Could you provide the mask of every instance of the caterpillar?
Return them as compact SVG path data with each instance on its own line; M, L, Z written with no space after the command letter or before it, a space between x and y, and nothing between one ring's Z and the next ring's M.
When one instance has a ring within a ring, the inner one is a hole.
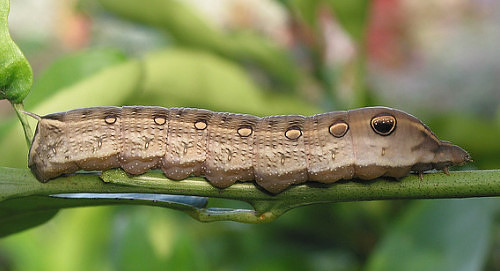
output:
M229 113L220 113L202 109L180 108L167 108L148 106L125 106L121 107L90 107L55 113L40 117L29 153L28 165L38 180L44 182L64 174L73 173L79 170L101 170L120 168L132 175L141 174L151 169L160 168L168 178L179 180L191 175L204 176L214 187L225 188L239 181L255 181L257 185L272 193L279 193L292 185L310 181L332 183L342 179L357 178L367 180L383 176L398 178L404 177L412 171L420 173L432 169L440 169L447 173L449 166L467 163L472 159L465 150L448 142L439 140L435 134L417 118L402 111L385 107L370 107L319 114L307 117L296 115L268 116L262 118L250 115Z

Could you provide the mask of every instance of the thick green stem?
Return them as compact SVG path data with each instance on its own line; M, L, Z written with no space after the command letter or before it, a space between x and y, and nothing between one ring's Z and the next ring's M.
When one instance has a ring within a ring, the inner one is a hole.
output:
M161 193L180 194L247 200L264 200L279 201L286 200L292 202L303 201L326 202L337 202L367 200L402 199L458 198L489 196L500 196L500 170L465 171L453 172L448 175L441 173L434 173L424 174L424 179L420 180L418 176L411 175L399 181L388 179L378 179L370 181L351 181L339 182L329 185L324 185L313 183L295 186L277 195L272 195L259 190L251 183L239 183L225 189L219 189L215 188L201 178L189 178L182 181L172 181L166 178L160 173L152 172L139 176L131 177L119 170L112 170L103 173L103 180L117 184L146 188L159 189Z
M310 184L295 186L277 195L267 193L255 187L253 183L238 183L226 189L219 189L212 186L202 178L194 177L179 181L173 181L166 178L159 172L149 172L139 176L131 177L119 169L104 171L101 176L94 174L77 174L56 179L44 184L38 182L27 169L0 168L0 208L2 201L35 196L45 196L68 193L147 193L184 195L231 199L245 201L251 204L256 210L226 209L218 209L202 208L185 204L180 207L167 205L165 207L181 210L201 221L210 221L229 220L250 223L261 223L273 220L292 208L311 204L374 200L403 199L423 199L485 197L500 196L500 170L465 171L453 172L448 175L441 173L425 174L422 182L416 175L411 175L399 181L384 179L378 179L370 181L349 181L339 182L330 185ZM80 204L71 204L71 206L84 206L89 204L87 199ZM113 204L131 204L128 199L121 202L113 202ZM61 204L60 209L69 206ZM101 204L110 204L108 200Z

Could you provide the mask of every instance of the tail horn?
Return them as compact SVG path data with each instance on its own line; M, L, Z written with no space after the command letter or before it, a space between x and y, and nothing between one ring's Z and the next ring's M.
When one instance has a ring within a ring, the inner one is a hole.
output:
M37 120L38 121L42 120L41 119L41 117L39 115L29 112L22 110L18 110L21 112Z

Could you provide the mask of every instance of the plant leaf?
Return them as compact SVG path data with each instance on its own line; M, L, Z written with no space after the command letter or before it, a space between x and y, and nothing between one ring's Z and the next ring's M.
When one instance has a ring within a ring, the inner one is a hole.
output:
M416 201L412 207L408 209L402 218L387 234L373 253L368 263L367 271L379 271L404 270L408 271L425 270L432 266L432 270L449 271L481 270L484 265L488 248L492 224L495 213L498 209L498 199L464 199L460 200L448 200Z
M54 95L62 90L86 79L93 75L98 73L107 68L117 64L122 63L127 59L126 55L115 49L91 49L65 56L57 60L53 63L36 79L31 92L24 102L25 107L29 110L44 101L49 99Z
M293 91L297 86L299 75L298 69L284 48L280 48L275 44L253 33L235 33L227 34L213 27L202 19L193 9L181 1L171 0L147 0L143 1L127 0L100 0L101 4L108 10L130 20L160 28L172 36L176 42L186 47L196 48L200 50L205 50L235 61L254 64L271 76L278 83L273 88L280 87L284 91Z

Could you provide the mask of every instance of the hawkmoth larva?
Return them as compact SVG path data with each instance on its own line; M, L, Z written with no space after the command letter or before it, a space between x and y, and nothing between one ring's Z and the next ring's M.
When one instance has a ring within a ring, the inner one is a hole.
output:
M440 141L432 131L415 117L399 110L383 107L372 107L326 113L307 117L297 115L271 116L261 118L249 115L215 112L199 109L150 107L144 106L98 107L77 109L48 115L40 117L29 155L29 166L39 181L45 182L64 173L72 173L78 170L102 170L119 167L131 174L141 174L152 168L160 168L168 178L182 179L192 175L202 175L216 187L225 188L238 181L255 180L258 185L273 193L278 193L290 186L310 180L325 183L331 183L341 179L371 179L382 176L403 177L411 171L420 172L431 169L443 169L446 173L448 166L463 164L471 160L469 154L461 148L448 142Z

